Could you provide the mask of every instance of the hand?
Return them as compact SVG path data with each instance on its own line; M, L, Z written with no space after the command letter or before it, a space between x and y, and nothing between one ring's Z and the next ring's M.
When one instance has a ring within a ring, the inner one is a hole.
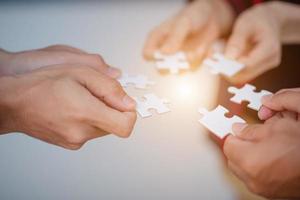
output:
M41 49L33 50L14 53L0 51L0 75L8 75L21 74L45 66L62 64L69 65L82 65L92 67L98 70L104 74L106 74L113 78L117 78L120 74L120 72L118 69L108 66L99 54L90 54L83 51L79 49L73 47L62 45L54 45Z
M215 0L197 0L190 4L175 16L160 25L150 33L146 41L144 49L144 56L149 59L152 58L155 51L159 50L164 53L173 53L186 47L189 48L187 54L190 61L202 59L210 48L212 43L218 38L228 33L231 28L234 18L234 14L230 6L225 1Z
M28 135L59 146L70 149L78 149L86 142L91 139L105 135L109 133L113 133L121 137L128 137L132 130L136 119L135 103L123 90L119 83L115 80L90 67L60 65L55 66L49 66L33 72L17 76L8 76L0 78L0 92L1 96L0 103L0 120L1 124L0 128L2 133L13 132L22 132Z
M238 176L247 186L254 193L270 198L293 198L300 197L300 154L300 123L298 114L291 112L284 111L275 115L263 124L250 125L236 124L233 126L233 130L236 135L227 137L224 144L224 152L228 160L228 166L236 176Z
M264 96L262 99L262 103L263 105L260 109L258 113L259 118L262 120L266 120L270 118L278 112L287 111L295 112L296 113L300 113L300 104L299 106L300 98L300 88L292 88L290 89L284 89L277 92L277 94Z
M278 16L276 16L277 13L273 7L274 3L266 3L255 6L242 13L238 18L234 26L232 34L229 39L225 52L225 55L230 58L235 59L246 65L245 69L231 79L231 81L238 84L242 84L247 82L267 71L278 66L281 61L281 36L282 22Z

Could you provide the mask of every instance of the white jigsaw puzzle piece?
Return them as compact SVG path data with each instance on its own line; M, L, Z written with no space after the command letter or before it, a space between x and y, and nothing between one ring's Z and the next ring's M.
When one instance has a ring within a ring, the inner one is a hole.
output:
M121 86L126 87L130 86L129 85L129 84L133 84L135 87L136 88L140 89L144 89L148 86L150 85L154 85L155 83L153 81L149 81L147 77L143 75L129 75L126 73L124 73L118 80L121 85Z
M167 100L158 98L155 94L150 93L143 96L144 98L144 100L140 100L136 98L134 98L137 104L136 109L140 116L143 118L152 116L152 113L148 111L150 110L148 109L154 109L159 114L161 114L169 112L170 110L165 104L169 103Z
M237 116L232 116L234 117L228 118L224 115L229 112L227 109L220 105L218 107L211 111L207 111L205 108L201 108L198 110L202 117L199 121L204 126L217 136L222 139L229 134L233 134L232 127L233 123L245 123L245 121L241 118Z
M182 52L178 52L172 55L164 55L159 52L155 52L154 57L156 60L156 65L158 69L163 70L161 69L166 69L170 71L172 74L176 74L179 73L180 70L186 70L190 68L190 66L187 60L186 55Z
M203 64L208 67L209 67L210 71L215 74L222 74L226 76L230 77L234 75L239 72L239 71L245 67L245 65L236 61L226 58L223 54L217 53L216 53L210 58L208 58L204 60Z
M248 84L247 84L242 87L243 88L230 87L228 88L228 92L234 94L235 94L230 100L233 102L240 104L244 101L246 101L250 103L246 106L254 110L258 111L262 104L261 103L261 98L266 95L272 94L271 92L264 90L259 91L261 92L255 92L256 88L255 86Z

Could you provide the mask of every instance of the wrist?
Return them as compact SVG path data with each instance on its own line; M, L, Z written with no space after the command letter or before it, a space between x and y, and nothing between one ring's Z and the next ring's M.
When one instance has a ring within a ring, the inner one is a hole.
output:
M286 12L284 7L285 7L284 5L285 3L277 1L272 1L274 2L270 2L266 3L266 8L267 6L268 10L272 15L278 23L279 25L280 23L281 27L286 23L287 19L286 15L284 13Z
M0 77L3 76L9 75L11 74L9 66L10 61L12 54L13 53L10 53L2 49L0 49Z
M12 93L14 92L11 87L13 83L15 78L10 76L2 76L4 77L0 77L0 97L1 95L0 102L0 134L3 134L11 132L16 132L17 130L16 125L15 108L14 104L15 100L13 97Z
M299 43L300 41L300 29L299 25L300 21L300 14L299 16L300 10L300 6L290 3L283 2L277 1L273 1L275 2L271 2L267 3L270 11L279 25L280 28L281 40L284 43Z

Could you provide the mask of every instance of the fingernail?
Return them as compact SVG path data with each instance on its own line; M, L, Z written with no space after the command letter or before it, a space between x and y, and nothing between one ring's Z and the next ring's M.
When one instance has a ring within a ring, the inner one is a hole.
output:
M273 94L268 94L270 95L266 95L261 98L261 101L262 103L270 101L273 96Z
M260 120L266 120L270 118L271 116L272 118L273 112L273 111L263 106L262 106L258 112L258 116Z
M232 127L233 134L235 135L239 135L242 131L247 125L246 123L234 123Z
M266 118L266 114L265 111L266 113L265 108L263 105L259 110L258 113L258 117L260 120L264 120Z
M127 95L126 94L123 98L123 102L126 107L129 108L135 108L136 104L135 100L130 97Z
M120 70L116 68L112 67L109 67L107 70L107 75L113 78L118 78L121 74Z

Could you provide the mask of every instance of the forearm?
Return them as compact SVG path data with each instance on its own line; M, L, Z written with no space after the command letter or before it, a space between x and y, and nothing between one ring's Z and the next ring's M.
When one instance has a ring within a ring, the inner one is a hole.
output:
M281 36L282 42L283 44L300 43L300 6L295 4L283 2L273 2L271 3L270 4L271 8L279 21L280 21L281 27Z

